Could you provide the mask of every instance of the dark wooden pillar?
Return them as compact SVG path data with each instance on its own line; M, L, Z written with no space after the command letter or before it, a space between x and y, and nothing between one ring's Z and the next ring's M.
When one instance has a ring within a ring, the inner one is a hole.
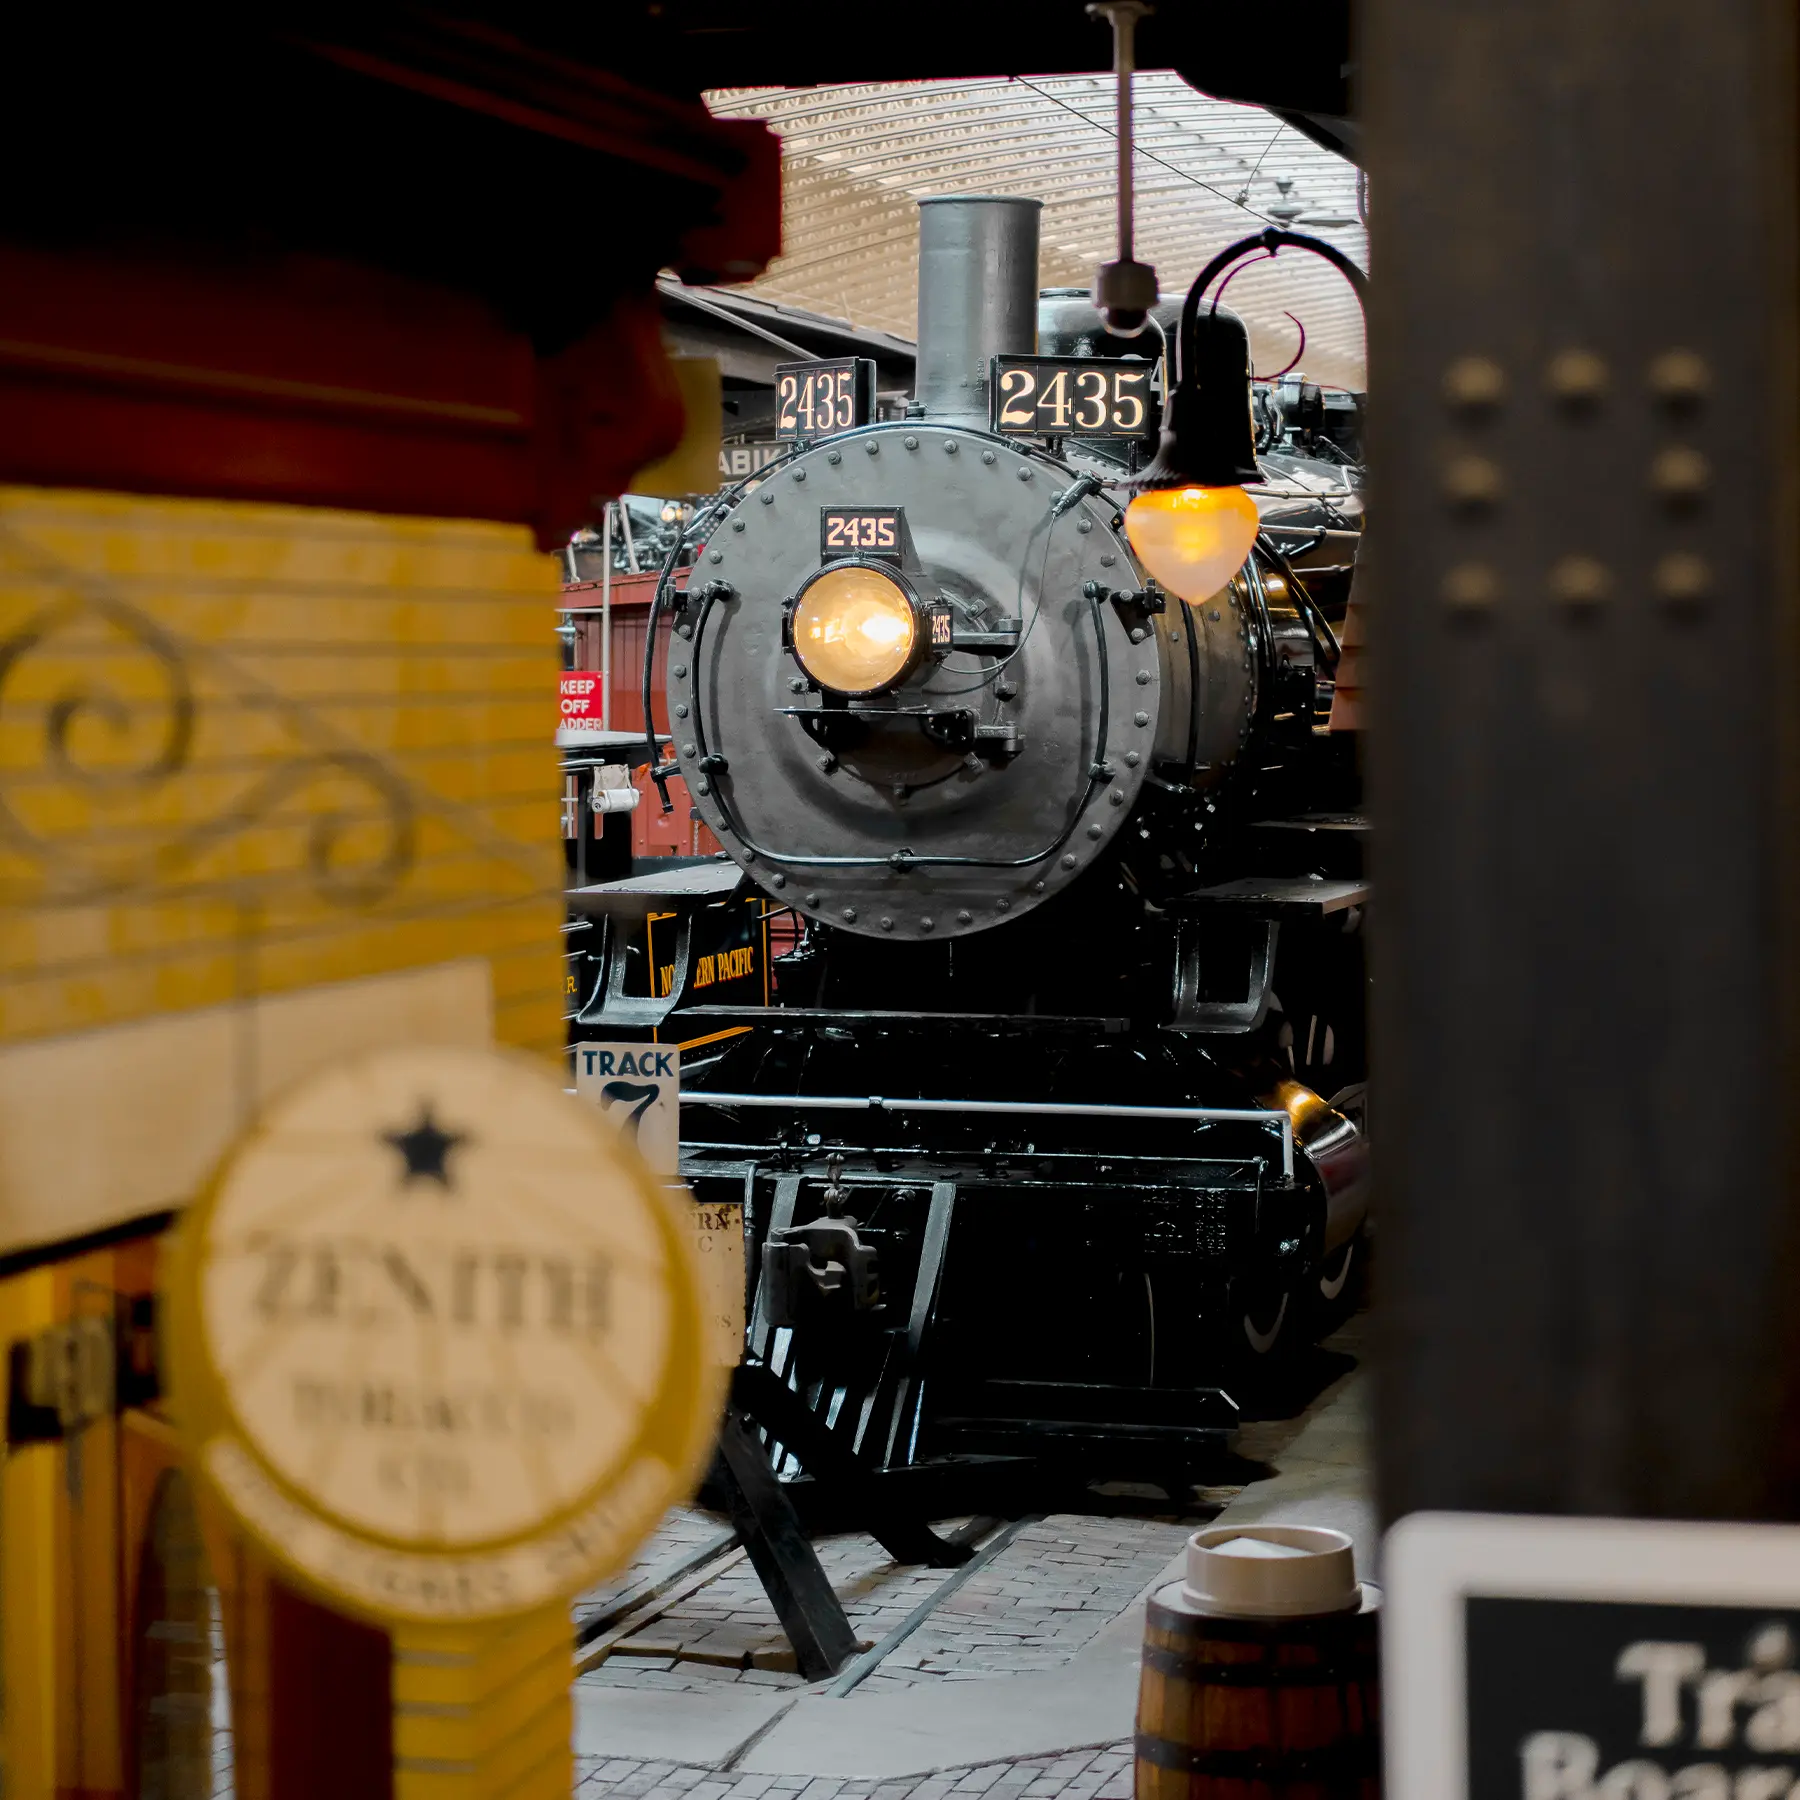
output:
M276 1579L269 1584L269 1696L267 1793L271 1800L390 1800L393 1790L391 1645L387 1634L317 1603Z
M1381 893L1376 1064L1382 1176L1380 1482L1389 1517L1424 1506L1744 1518L1793 1508L1776 1441L1795 1368L1786 1323L1795 1311L1786 1012L1792 929L1794 650L1794 65L1791 8L1732 0L1367 0L1361 44L1373 204L1373 750Z

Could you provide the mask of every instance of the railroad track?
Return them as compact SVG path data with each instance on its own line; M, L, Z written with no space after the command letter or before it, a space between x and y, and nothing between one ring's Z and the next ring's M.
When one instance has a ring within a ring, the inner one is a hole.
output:
M687 1600L737 1567L746 1555L737 1531L728 1529L656 1567L577 1628L574 1646L574 1673L578 1676L599 1666ZM943 1572L943 1579L893 1628L865 1648L825 1680L796 1690L838 1697L848 1695L975 1574L1002 1553L1020 1531L1043 1515L1029 1514L1008 1522L988 1515L974 1518L947 1536L951 1543L975 1547L971 1559Z

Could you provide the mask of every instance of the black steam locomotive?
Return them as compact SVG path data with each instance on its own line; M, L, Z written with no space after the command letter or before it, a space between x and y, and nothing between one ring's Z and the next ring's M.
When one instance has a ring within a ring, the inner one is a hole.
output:
M1361 500L1342 449L1321 460L1268 424L1258 546L1224 590L1192 605L1146 579L1121 528L1128 475L1156 444L1161 338L1111 339L1080 295L1037 292L1037 202L967 196L922 204L918 390L906 418L861 424L855 382L828 365L795 374L803 410L792 452L694 523L702 547L678 592L674 558L656 604L674 617L666 674L671 757L729 860L590 889L580 904L609 919L608 951L579 1033L685 1041L682 1172L703 1201L744 1203L751 1255L747 1371L868 1470L1020 1452L1174 1474L1236 1421L1242 1382L1290 1345L1322 1333L1350 1296L1366 1211L1361 839L1353 739L1328 727ZM720 1006L692 983L697 944L749 891L798 924L771 1005ZM660 974L636 947L633 921L659 915L675 962Z

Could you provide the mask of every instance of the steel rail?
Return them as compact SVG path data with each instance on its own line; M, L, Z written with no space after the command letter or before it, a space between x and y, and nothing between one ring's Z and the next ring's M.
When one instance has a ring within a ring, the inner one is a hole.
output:
M970 1578L998 1557L1028 1525L1042 1521L1042 1514L1029 1514L1002 1527L973 1557L950 1574L886 1636L849 1663L837 1675L823 1691L827 1698L845 1698L890 1654L912 1635L942 1603L952 1597ZM953 1534L951 1542L971 1542L965 1531Z

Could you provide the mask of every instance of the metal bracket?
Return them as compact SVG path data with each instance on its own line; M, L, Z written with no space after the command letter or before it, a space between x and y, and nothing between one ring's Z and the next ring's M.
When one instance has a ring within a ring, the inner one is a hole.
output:
M991 629L973 629L953 624L949 647L953 650L986 651L998 654L1009 653L1017 649L1021 637L1022 623L1019 618L1003 618Z
M1177 918L1176 926L1171 1028L1178 1031L1244 1034L1259 1027L1268 1013L1279 928L1276 921L1263 922L1261 942L1252 949L1245 998L1225 1001L1202 999L1202 970L1206 944L1215 938L1217 925L1192 916Z
M619 919L608 918L604 974L598 1007L591 1002L577 1016L576 1023L586 1027L603 1027L633 1030L660 1027L676 1007L685 991L692 961L695 910L680 909L675 927L675 949L669 995L628 995L623 991L628 962ZM647 972L654 985L655 969Z

